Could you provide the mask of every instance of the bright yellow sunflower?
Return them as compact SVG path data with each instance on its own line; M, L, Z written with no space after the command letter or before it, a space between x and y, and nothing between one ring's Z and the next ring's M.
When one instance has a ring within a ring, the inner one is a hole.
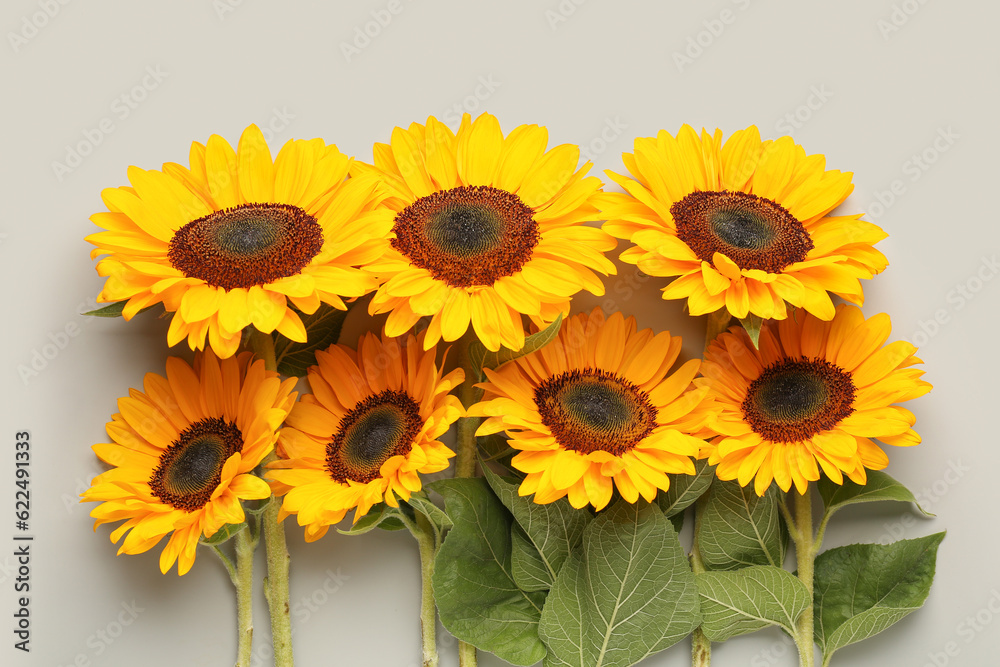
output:
M243 523L245 516L240 500L268 498L269 485L251 472L273 448L278 429L295 403L294 378L282 382L277 374L265 370L263 361L252 362L250 352L219 361L210 350L196 355L193 368L180 358L168 358L165 377L149 372L144 379L144 391L133 390L118 402L119 411L106 426L113 442L92 446L98 457L115 468L94 478L91 488L82 494L82 501L104 501L90 513L96 524L126 520L110 534L113 543L125 536L118 553L137 554L149 550L170 533L169 539L160 556L160 569L165 574L177 560L179 575L190 571L200 537L212 537L223 525Z
M486 370L485 400L471 407L468 414L486 417L476 435L484 435L505 431L513 448L521 451L511 460L514 467L527 474L518 491L522 496L534 494L535 503L546 504L568 495L570 503L578 509L590 504L599 510L609 504L614 486L625 500L633 504L641 496L651 502L659 489L669 489L668 473L694 473L693 458L706 443L691 434L699 429L705 417L698 410L708 390L691 386L701 361L692 359L668 376L681 350L681 339L666 332L654 335L651 329L636 331L636 320L616 312L606 319L600 308L565 320L556 340L538 351L504 364L497 371Z
M718 336L708 348L698 384L709 387L714 401L707 427L718 436L702 452L716 468L720 480L736 479L744 486L754 479L756 493L762 496L773 481L786 492L793 483L801 494L822 473L840 485L845 474L858 485L866 483L866 469L881 470L889 463L886 454L872 439L891 445L908 446L921 442L912 427L916 419L910 411L895 404L926 394L932 386L921 378L923 371L912 367L920 362L914 346L903 340L884 345L891 331L889 316L881 313L866 320L858 307L841 305L830 323L798 309L786 320L766 322L760 332L759 349L754 347L745 331L737 326Z
M221 358L232 356L240 343L242 330L251 324L265 334L276 330L294 341L307 340L302 320L292 307L311 315L322 302L344 310L343 298L359 297L378 286L374 276L356 267L377 259L391 224L372 212L379 202L375 178L347 178L352 160L320 139L288 141L273 160L260 129L252 125L245 130L235 152L223 138L214 134L205 145L195 142L190 151L190 169L168 162L161 171L128 168L130 187L108 188L101 193L109 212L97 213L90 219L104 230L86 238L97 247L91 256L108 255L97 264L97 271L107 279L98 302L128 301L122 314L127 320L144 308L161 302L173 314L167 338L171 347L187 337L191 349L203 349L206 340Z
M276 495L285 495L279 519L295 513L309 543L320 538L355 506L354 522L364 516L375 503L384 502L391 507L398 507L397 496L405 500L422 488L419 474L443 471L455 453L438 440L464 412L460 401L449 393L465 379L461 368L444 375L435 362L435 350L423 351L421 337L409 336L404 341L367 334L360 339L358 352L339 344L316 354L318 364L307 371L312 394L307 394L297 403L280 434L278 449L280 459L270 464L268 475Z
M786 318L786 303L799 306L823 320L831 320L835 311L829 292L859 305L864 302L860 278L870 278L888 265L885 257L871 246L887 236L878 226L860 219L863 214L829 216L852 192L851 173L826 169L823 155L809 155L788 136L762 142L755 126L736 132L723 145L721 131L697 133L685 124L675 138L663 130L655 137L635 139L634 154L623 154L624 164L635 180L610 172L606 173L628 193L609 193L598 198L607 221L602 228L619 238L628 239L635 245L622 253L621 260L635 264L647 275L677 277L663 291L663 299L687 298L691 315L703 315L725 308L735 317Z
M570 298L582 289L601 296L605 289L596 273L614 274L614 265L602 254L615 248L616 242L608 233L582 223L600 218L592 200L603 184L597 177L585 177L591 163L578 168L580 148L565 143L546 152L548 130L534 125L520 125L504 138L497 119L485 113L473 121L466 113L456 134L435 118L392 131L391 143L374 145L374 167L356 163L356 173L375 173L384 181L387 195L385 214L392 226L383 258L364 267L385 279L369 306L372 314L389 313L385 333L396 337L411 329L422 316L432 317L424 343L429 348L440 340L455 341L471 326L484 345L495 352L502 346L517 350L524 345L523 313L541 327L568 312Z

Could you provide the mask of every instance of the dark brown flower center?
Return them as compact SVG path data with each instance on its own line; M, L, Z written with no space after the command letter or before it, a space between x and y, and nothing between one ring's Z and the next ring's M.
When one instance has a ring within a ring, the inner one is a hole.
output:
M782 360L770 366L749 386L746 397L741 406L746 420L757 434L772 442L797 442L806 441L818 433L829 430L854 412L853 403L856 389L849 372L826 360L798 358Z
M243 435L236 425L221 418L206 418L195 423L181 433L175 441L161 454L158 466L154 470L149 481L153 494L163 502L175 508L190 512L202 508L210 499L212 494L221 482L221 475L225 460L243 448Z
M726 255L742 269L754 269L776 274L790 264L804 260L807 254L814 246L810 236L801 223L784 208L771 200L747 193L726 191L719 192L699 191L690 194L672 205L670 212L676 225L678 237L688 245L700 259L711 263L716 252Z
M295 205L266 204L245 204L215 212L186 224L175 233L169 244L168 257L172 265L188 277L201 279L209 284L229 290L267 284L281 278L299 274L320 251L323 244L322 228L314 217Z
M539 239L539 231L531 209L515 194L487 186L464 186L436 192L419 199L396 215L393 231L397 237L391 241L393 247L408 258L414 265L430 272L434 278L456 287L491 285L500 278L515 274L530 259Z
M635 385L608 371L585 369L565 372L547 379L536 388L534 398L542 420L562 447L584 454L603 451L619 456L630 450L652 431L656 423L657 411L650 401L647 393Z
M331 478L341 483L352 481L366 483L378 478L382 464L392 456L409 454L415 437L423 425L417 402L407 392L385 390L360 402L342 418L332 440L327 446L326 466Z

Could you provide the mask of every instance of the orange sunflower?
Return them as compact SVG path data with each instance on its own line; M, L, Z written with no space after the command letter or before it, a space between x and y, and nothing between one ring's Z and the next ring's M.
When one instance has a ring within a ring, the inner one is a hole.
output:
M101 303L126 301L122 315L128 319L146 307L162 302L172 317L167 339L171 347L187 337L191 349L203 349L206 340L221 358L232 356L240 344L242 330L250 324L266 334L276 330L294 341L305 342L306 332L297 310L311 315L322 302L344 310L344 298L360 297L378 286L375 277L357 267L380 257L381 240L392 225L373 212L380 200L374 178L347 178L352 160L320 139L288 141L273 161L261 131L253 124L244 131L236 151L221 137L214 134L205 145L195 142L190 151L190 169L170 162L159 171L129 167L130 187L108 188L101 193L109 211L93 215L91 220L104 230L86 238L96 247L91 256L108 255L97 264L98 273L108 278L98 299Z
M269 464L268 476L276 495L285 494L279 519L295 513L309 543L318 539L355 507L354 522L364 516L375 503L384 502L391 507L398 507L397 496L405 501L422 488L419 474L443 471L455 453L438 440L464 412L460 401L449 393L465 379L461 368L444 375L435 362L435 349L423 351L421 337L408 336L404 344L399 340L367 334L360 339L358 352L339 344L316 354L318 364L307 371L312 392L297 403L279 437L279 460Z
M809 155L788 136L762 142L755 126L736 132L723 145L721 131L697 133L686 124L675 137L663 130L655 137L635 139L634 154L623 154L624 163L633 178L607 172L628 194L609 193L598 199L606 219L604 230L635 245L622 253L621 260L637 265L647 275L676 277L663 291L663 299L687 298L691 315L703 315L725 308L735 317L786 318L786 305L799 306L823 320L831 320L835 310L829 292L858 305L864 303L860 279L873 277L887 266L886 258L872 246L887 235L859 214L829 216L852 192L851 174L826 169L823 155Z
M668 473L695 473L693 460L706 442L690 434L700 429L705 417L699 411L708 390L691 386L701 361L692 359L668 375L681 350L681 339L666 332L637 331L635 319L616 312L606 319L600 308L588 314L579 314L563 322L557 339L540 350L506 363L495 371L485 369L489 381L481 385L487 399L471 407L468 414L487 417L477 431L477 436L505 431L511 447L521 451L511 460L514 467L527 474L518 490L521 496L533 494L535 502L545 505L567 495L572 506L580 509L589 503L599 510L609 503L614 487L631 504L641 496L651 502L659 490L669 489Z
M393 130L390 144L374 144L374 166L357 164L356 173L376 173L387 189L384 214L392 227L383 258L364 267L386 279L371 301L371 314L389 313L385 332L392 337L406 333L423 315L431 317L424 344L430 348L440 340L455 341L471 326L484 345L495 352L502 346L516 350L524 346L523 314L542 327L568 311L570 298L582 289L601 296L605 290L598 274L614 274L614 265L602 254L615 248L617 242L605 232L582 223L600 218L593 199L603 184L597 177L585 177L591 163L578 168L580 148L566 143L547 151L547 129L533 125L520 125L504 138L497 119L485 113L473 121L466 113L456 134L432 116L423 124Z
M717 436L703 452L723 480L737 479L744 487L754 479L756 493L762 496L773 481L786 492L793 483L801 494L823 473L840 485L845 475L858 484L866 483L866 469L881 470L889 463L886 454L874 441L905 447L920 443L913 413L896 404L926 394L932 386L921 378L923 371L912 367L921 362L913 345L902 340L885 345L891 330L889 317L882 313L866 320L858 307L841 305L829 323L798 309L786 320L766 322L760 332L759 347L755 348L745 331L737 326L720 335L709 345L698 384L708 387L714 400L707 427Z
M92 487L82 494L82 501L103 501L91 513L98 524L126 520L110 534L113 543L125 536L118 553L137 554L149 550L169 534L169 539L160 556L160 569L165 574L177 561L179 575L190 571L200 537L209 538L225 525L245 522L241 500L268 498L270 487L251 472L273 448L279 427L295 403L294 378L282 382L276 373L265 370L263 361L252 362L248 352L221 361L209 351L196 355L193 367L180 358L168 358L165 377L149 372L144 379L144 391L131 390L129 397L119 398L119 412L106 427L113 442L92 446L99 458L115 467L93 479Z

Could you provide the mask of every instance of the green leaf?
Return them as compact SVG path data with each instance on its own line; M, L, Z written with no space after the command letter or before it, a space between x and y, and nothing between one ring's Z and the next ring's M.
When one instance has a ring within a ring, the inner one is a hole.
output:
M242 530L247 527L247 522L236 524L226 524L210 537L204 537L200 538L199 542L204 545L213 546L218 546L226 542Z
M115 302L101 308L89 311L83 313L83 315L89 316L104 317L108 318L121 317L128 300ZM141 313L153 308L159 304L153 304L137 311Z
M511 534L512 544L512 570L514 581L521 590L528 591L549 591L554 581L554 577L548 566L535 546L522 528L515 523Z
M508 439L503 433L499 433L477 437L477 443L482 459L483 466L487 462L495 462L508 470L512 472L516 472L510 463L510 459L519 452L511 447L510 447Z
M819 555L815 562L814 581L815 639L827 660L837 649L876 635L923 605L931 586L935 570L937 550L946 533L942 532L925 537L897 542L889 545L857 544L831 549Z
M544 667L627 667L680 641L700 624L697 588L685 554L669 521L657 507L644 504L640 507L622 501L598 516L585 530L582 548L575 550L558 575L542 612L540 633L549 650Z
M758 347L759 336L764 321L761 317L751 314L739 321L748 334L755 348Z
M781 568L784 560L787 538L778 507L779 491L776 485L771 485L764 497L758 497L751 486L743 488L735 481L716 480L711 487L699 531L699 547L703 562L708 570L732 570L754 565L770 565Z
M709 640L718 642L725 641L732 637L757 631L770 625L779 626L790 634L794 634L797 618L810 606L810 595L805 585L794 575L778 567L766 566L754 566L730 572L707 572L696 575L702 610L702 629Z
M441 479L430 486L444 497L448 514L454 523L436 557L433 584L442 623L455 637L517 665L533 665L545 655L545 648L538 636L538 624L544 599L544 593L522 591L514 581L511 565L511 536L512 518L482 478Z
M416 512L420 512L432 524L436 541L439 543L445 531L453 526L452 521L445 511L432 502L423 491L411 494L410 500L404 502L403 505L410 507Z
M338 341L343 322L348 311L340 310L322 303L313 315L304 315L299 312L307 332L307 342L299 343L282 336L275 336L275 354L278 372L286 376L304 377L309 367L316 364L315 352L325 350Z
M935 516L922 509L913 494L899 482L884 472L868 470L867 475L867 481L866 485L859 485L845 478L843 485L838 485L823 475L817 485L825 506L827 514L831 514L837 510L848 505L859 503L881 501L896 501L913 503L923 513L928 516Z
M708 465L706 460L700 460L695 462L696 471L694 475L678 474L669 474L670 486L668 491L659 493L656 499L657 504L668 518L677 515L692 504L710 488L715 475L715 468Z
M484 476L499 499L512 514L518 525L523 529L537 551L550 574L549 579L554 580L571 552L581 541L585 528L593 520L593 516L587 509L574 509L565 497L544 505L536 503L531 497L519 496L518 491L520 480L502 477L483 465Z
M399 509L389 507L383 503L379 503L374 506L362 517L348 529L336 529L339 533L347 535L362 535L378 527L388 530L398 530L405 527L400 518Z
M560 313L554 321L544 329L531 335L525 337L524 346L519 350L511 350L503 347L497 352L490 351L477 339L472 341L469 347L470 360L473 368L477 370L480 379L484 379L484 374L480 371L485 368L494 369L505 363L536 351L555 339L559 331L564 316Z

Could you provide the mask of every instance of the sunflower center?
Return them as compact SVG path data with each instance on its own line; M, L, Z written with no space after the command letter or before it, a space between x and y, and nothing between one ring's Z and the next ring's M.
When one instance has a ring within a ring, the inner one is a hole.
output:
M818 433L831 429L843 419L852 414L856 388L848 372L827 360L798 358L782 360L768 367L749 387L742 408L745 418L755 432L771 442L797 442L806 441Z
M434 278L456 287L491 285L500 278L514 274L529 260L540 236L538 226L533 217L533 211L515 194L488 186L464 186L436 192L418 199L396 215L393 231L397 237L391 241L393 247L408 258L412 264L430 272Z
M612 373L604 370L585 369L565 372L549 378L535 389L535 402L542 420L562 447L584 454L603 451L619 456L630 450L652 431L655 426L657 413L645 391Z
M215 212L186 224L175 233L169 244L168 257L172 265L188 277L201 279L211 285L229 290L267 284L284 277L296 275L320 252L323 244L322 229L314 216L295 206L265 203L261 204L245 204Z
M194 512L206 504L221 481L222 469L226 460L243 447L243 435L236 425L221 418L206 418L191 425L161 454L158 466L154 469L149 482L153 494L163 502L177 509Z
M803 225L783 207L771 200L747 193L726 191L717 192L699 191L690 194L672 205L670 211L676 225L678 237L688 245L700 259L711 263L716 252L726 255L742 269L754 269L776 274L789 265L803 260L814 245Z
M333 439L327 446L326 466L331 478L341 483L353 482L366 483L378 478L382 464L393 456L409 454L413 441L423 424L416 401L405 392L387 390L371 396L358 404L342 418Z

